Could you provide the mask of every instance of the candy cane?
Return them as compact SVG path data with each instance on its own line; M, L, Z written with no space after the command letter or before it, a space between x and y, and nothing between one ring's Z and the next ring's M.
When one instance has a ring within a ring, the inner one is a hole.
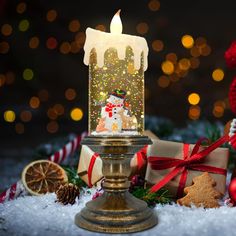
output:
M83 132L82 134L76 137L62 148L54 154L49 157L48 160L52 161L58 164L63 162L64 161L76 151L80 144L80 142L87 134L87 132ZM22 183L19 179L16 183L12 184L10 188L0 194L0 203L3 203L7 201L15 199L20 196L28 194Z
M229 136L232 137L236 132L236 119L233 119L230 125ZM233 148L236 148L236 142L234 141L233 141L229 143Z
M87 132L83 132L82 134L74 139L70 142L68 143L61 149L49 157L48 160L52 161L58 164L61 163L71 155L77 149L80 144L80 142L87 134Z
M12 184L10 188L9 188L5 191L0 194L0 203L2 203L6 201L12 200L21 195L25 195L26 194L26 190L23 185L21 181L21 180L17 181L16 183Z

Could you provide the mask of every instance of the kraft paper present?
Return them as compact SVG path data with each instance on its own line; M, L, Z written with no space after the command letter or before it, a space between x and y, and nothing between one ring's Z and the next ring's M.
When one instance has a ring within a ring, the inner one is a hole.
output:
M88 171L90 163L92 158L94 158L94 152L87 146L86 145L82 145L79 161L78 169L77 173L82 179L84 181L89 185ZM142 154L143 156L138 158L137 154L133 155L135 156L131 159L131 177L135 174L139 174L145 176L147 160L146 162L146 154L145 157L143 152ZM101 180L103 176L102 171L102 161L100 157L98 155L95 160L91 175L91 183L92 185L96 184L99 180ZM145 131L144 131L143 135L145 135L152 139L152 141L158 139L158 137L148 130L147 130ZM138 162L142 162L138 164Z
M159 157L181 159L183 159L183 143L172 142L168 141L157 140L153 140L153 144L150 147L147 152L147 158L152 156ZM226 148L217 148L204 158L203 162L205 166L206 165L226 169L228 164L229 150ZM147 169L145 178L147 182L147 184L152 185L156 184L174 168L163 169L161 170L155 170L151 168L151 164L149 162L147 165ZM226 176L224 175L212 173L208 173L213 177L216 182L216 188L221 194L225 194L226 184ZM179 174L163 187L168 189L171 195L175 197L176 196L180 178L181 174ZM192 185L192 181L194 177L201 175L204 172L193 170L188 170L187 180L185 187ZM192 143L189 147L189 155L192 151L194 146ZM201 147L200 150L204 150L204 147Z

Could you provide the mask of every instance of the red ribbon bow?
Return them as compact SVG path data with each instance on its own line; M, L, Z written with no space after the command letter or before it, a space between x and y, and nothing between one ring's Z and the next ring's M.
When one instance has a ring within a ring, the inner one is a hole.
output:
M174 168L166 175L156 184L149 190L152 192L156 192L165 185L172 179L181 173L181 175L177 192L177 196L178 198L182 196L183 192L186 182L187 178L188 170L204 171L217 174L226 175L227 171L226 169L205 165L203 164L204 158L214 150L223 144L227 142L235 142L236 138L235 135L231 137L225 135L212 144L201 151L199 151L202 142L207 139L202 139L197 142L193 149L191 154L189 156L189 144L184 144L183 151L183 160L173 158L159 157L152 156L148 157L148 161L150 164L152 169L157 170L161 170L170 168Z
M116 107L121 107L124 105L122 104L118 104L118 105L110 103L107 103L105 107L105 111L108 112L109 117L112 117L112 109Z

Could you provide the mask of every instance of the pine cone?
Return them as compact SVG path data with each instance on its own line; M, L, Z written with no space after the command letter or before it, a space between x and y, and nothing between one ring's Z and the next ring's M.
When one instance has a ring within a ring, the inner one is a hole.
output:
M75 185L71 183L65 183L67 184L60 185L56 191L57 198L56 202L59 202L65 205L69 204L68 203L72 205L75 203L76 197L79 197L80 192L78 187Z

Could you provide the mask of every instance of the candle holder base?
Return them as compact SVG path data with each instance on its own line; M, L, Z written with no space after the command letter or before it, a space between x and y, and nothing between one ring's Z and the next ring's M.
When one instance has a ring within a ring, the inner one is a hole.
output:
M106 137L88 136L83 140L82 144L87 145L95 152L99 154L103 162L103 172L105 179L103 186L104 190L103 195L87 203L85 208L75 216L75 224L80 227L92 231L107 233L130 233L145 230L154 226L157 224L157 217L144 201L136 198L128 192L129 184L128 177L130 173L130 161L134 154L138 151L145 145L151 144L151 140L145 136L110 137Z
M105 193L100 197L92 201L87 203L86 208L82 209L82 211L76 215L75 222L79 227L92 231L100 232L113 233L128 233L140 231L150 228L157 224L157 219L152 210L148 208L146 203L134 197L130 193L122 193L114 194Z

